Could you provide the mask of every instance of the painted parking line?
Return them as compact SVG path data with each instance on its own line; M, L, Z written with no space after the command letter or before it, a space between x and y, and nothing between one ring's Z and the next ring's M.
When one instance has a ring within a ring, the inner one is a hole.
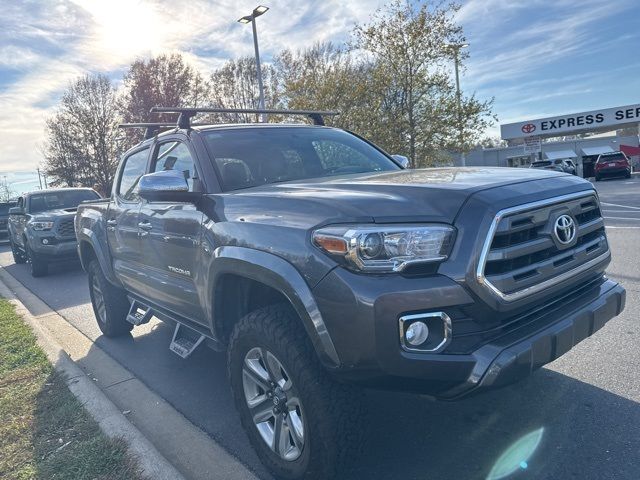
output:
M640 226L608 226L608 225L604 227L607 229L639 229L640 231Z
M610 206L619 207L627 209L640 210L640 207L631 206L625 205L616 204L605 202L601 202L602 205L606 205Z
M605 216L602 218L613 220L625 220L636 221L640 221L640 218L626 217L613 217Z
M632 210L616 210L602 209L603 212L608 213L620 213L631 214L635 215L636 214L640 215L640 211Z

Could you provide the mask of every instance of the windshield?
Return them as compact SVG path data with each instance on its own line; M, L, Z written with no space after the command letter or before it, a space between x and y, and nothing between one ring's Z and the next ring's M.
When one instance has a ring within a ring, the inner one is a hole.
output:
M99 198L98 194L91 190L69 190L67 191L55 191L44 193L32 194L29 199L29 213L36 213L56 209L72 209L77 207L81 201L94 200Z
M357 173L400 170L399 166L373 146L355 136L340 130L303 127L261 127L255 128L231 129L204 131L203 135L220 173L224 190L233 190L266 184L319 177Z

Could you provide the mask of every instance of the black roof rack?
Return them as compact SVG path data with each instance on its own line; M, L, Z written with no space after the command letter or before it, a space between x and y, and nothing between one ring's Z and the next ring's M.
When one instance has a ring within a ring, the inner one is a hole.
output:
M144 136L145 140L153 137L157 132L161 128L176 128L176 123L158 122L153 123L149 122L144 123L123 123L118 125L119 128L146 128Z
M312 120L315 125L325 125L323 116L334 116L340 113L336 111L322 111L300 110L261 109L238 109L216 108L197 108L165 107L154 107L149 111L152 113L180 113L177 123L178 128L188 129L191 125L191 118L200 113L237 113L262 114L301 115L306 116Z

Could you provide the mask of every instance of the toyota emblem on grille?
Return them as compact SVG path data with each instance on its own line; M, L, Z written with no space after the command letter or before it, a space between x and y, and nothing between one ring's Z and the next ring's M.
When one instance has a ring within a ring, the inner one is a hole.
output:
M575 239L576 233L576 228L574 219L569 215L565 214L558 217L555 222L554 229L554 234L556 238L561 244L566 245L571 243Z

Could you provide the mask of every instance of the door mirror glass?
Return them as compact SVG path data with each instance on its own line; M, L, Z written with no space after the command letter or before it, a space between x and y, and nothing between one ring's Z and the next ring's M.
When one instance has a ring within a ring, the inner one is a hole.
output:
M175 170L167 170L148 174L141 176L138 186L138 193L140 197L150 201L170 201L187 202L192 201L201 195L195 192L190 192L188 183L183 172Z
M395 154L391 156L401 167L401 168L405 169L409 168L410 163L409 159L406 156Z
M20 207L13 207L9 209L9 215L25 215L25 214L22 208Z

